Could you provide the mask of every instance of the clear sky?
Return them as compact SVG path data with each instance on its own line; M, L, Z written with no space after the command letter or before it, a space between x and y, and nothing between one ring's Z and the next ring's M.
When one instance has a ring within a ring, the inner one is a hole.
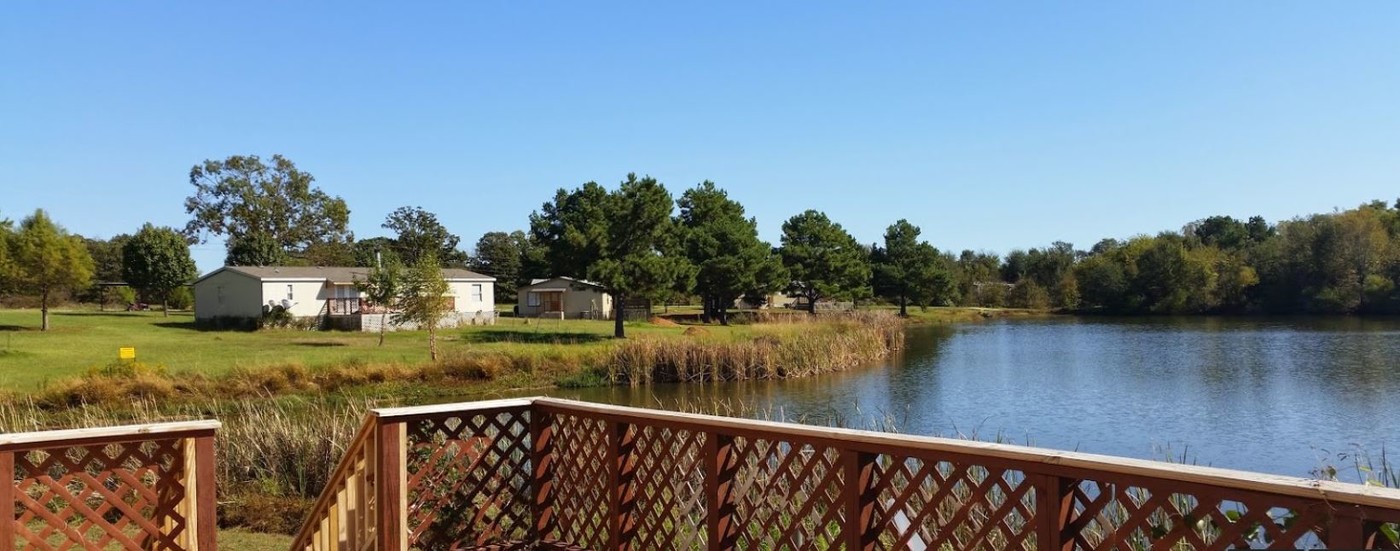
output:
M235 154L286 155L315 176L321 189L347 200L356 237L381 236L380 222L396 206L422 205L470 244L485 231L520 229L555 189L594 180L612 187L629 171L654 175L676 194L704 179L714 180L758 218L763 238L776 241L782 220L807 208L823 210L864 242L875 242L894 219L908 218L939 248L1004 251L1068 240L1085 249L1101 237L1153 233L1213 214L1262 215L1271 221L1400 195L1400 2L834 2L634 3L30 2L0 5L0 215L16 219L42 206L71 231L101 237L134 231L144 222L181 227L191 165ZM221 242L194 250L204 272L222 263Z

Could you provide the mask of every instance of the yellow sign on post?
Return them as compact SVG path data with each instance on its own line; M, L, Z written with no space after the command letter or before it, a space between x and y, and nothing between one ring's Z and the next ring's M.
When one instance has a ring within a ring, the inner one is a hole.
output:
M119 360L134 360L136 357L135 347L123 347L119 349Z

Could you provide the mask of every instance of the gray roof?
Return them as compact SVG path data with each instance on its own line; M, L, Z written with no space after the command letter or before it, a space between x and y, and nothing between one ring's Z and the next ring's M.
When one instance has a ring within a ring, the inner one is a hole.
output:
M362 267L302 267L280 266L225 266L200 278L201 280L225 270L239 273L262 280L293 279L322 279L337 283L347 283L368 278L371 269ZM445 280L468 280L495 281L495 278L463 269L446 268L442 270Z
M573 278L561 276L555 276L557 277L538 279L532 279L529 285L526 285L522 287L530 287L551 281L558 280L564 280L581 285L602 288L602 285L594 282Z

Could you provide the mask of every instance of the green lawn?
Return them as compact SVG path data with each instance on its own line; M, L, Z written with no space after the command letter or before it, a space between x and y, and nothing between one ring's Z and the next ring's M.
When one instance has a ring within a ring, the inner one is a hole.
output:
M289 548L292 542L293 537L277 534L265 534L249 532L238 529L221 529L218 534L218 547L225 551L284 551Z
M163 365L171 374L184 371L218 375L239 366L248 368L293 363L312 367L347 362L421 364L428 360L426 332L389 333L382 347L376 346L378 334L320 331L270 330L254 332L195 330L191 313L173 313L168 319L157 312L52 311L50 332L40 332L38 310L0 310L0 389L33 390L54 379L78 375L116 361L119 347L135 347L139 362ZM562 343L575 351L608 346L613 329L612 321L501 319L497 325L447 330L442 333L444 351L504 350L549 353ZM628 336L679 337L685 328L628 322ZM709 328L713 339L748 333L748 328Z

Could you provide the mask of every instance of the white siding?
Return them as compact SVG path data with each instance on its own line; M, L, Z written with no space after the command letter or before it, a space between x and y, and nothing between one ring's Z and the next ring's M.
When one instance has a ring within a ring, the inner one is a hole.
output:
M494 298L494 283L489 281L470 281L454 280L449 282L449 294L454 297L456 312L471 314L478 312L494 312L495 307ZM479 284L481 291L479 299L475 296L475 288Z
M197 320L206 320L221 317L255 318L261 316L261 294L260 283L257 279L236 272L224 271L199 281L194 285L195 303L195 316Z
M332 287L328 286L325 279L311 280L274 280L268 279L262 281L262 297L258 305L260 315L263 306L271 303L281 305L284 299L288 299L289 289L292 297L290 301L292 305L289 311L294 317L313 317L321 314L326 305L326 300L331 298Z

